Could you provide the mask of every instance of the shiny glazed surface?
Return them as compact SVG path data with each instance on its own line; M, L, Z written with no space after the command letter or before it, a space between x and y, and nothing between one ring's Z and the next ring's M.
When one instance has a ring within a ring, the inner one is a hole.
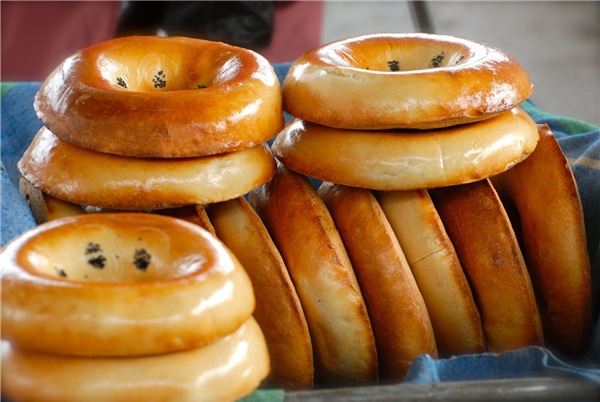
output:
M375 341L363 296L342 240L326 207L307 179L279 165L278 172L270 182L250 192L249 200L262 218L285 262L303 307L314 348L316 381L330 384L369 383L378 380L377 354Z
M539 311L530 277L522 252L508 216L497 194L488 179L471 183L434 189L430 193L440 217L455 248L469 281L480 312L488 351L498 353L533 345L544 346L544 338Z
M118 358L87 358L67 357L21 350L2 340L2 394L14 401L141 401L155 400L181 402L186 401L235 401L250 393L258 387L269 371L269 358L262 333L256 322L251 318L236 331L203 347L181 352L150 356Z
M259 216L243 196L229 201L207 205L207 210L218 237L238 258L252 281L256 300L256 308L253 315L263 330L271 360L271 371L269 379L272 384L289 389L309 389L313 387L315 374L311 340L305 316L297 293L281 255Z
M433 328L427 308L404 254L376 199L369 190L323 182L317 191L326 204L338 229L350 258L366 303L377 346L379 367L379 377L382 382L399 382L403 380L413 360L424 353L436 359L438 354Z
M273 137L283 126L280 84L272 67L263 57L251 51L221 43L188 38L135 36L113 39L84 49L69 57L50 74L41 86L34 103L38 118L59 137L80 146L104 152L140 157L188 157L229 152L257 145Z
M525 162L502 174L492 178L492 182L506 204L517 208L524 246L524 253L538 299L545 335L549 344L570 355L581 356L587 349L592 326L592 287L590 259L588 253L583 213L576 182L568 161L548 125L539 125L540 141L533 154Z
M276 138L272 146L273 154L290 169L314 178L334 183L379 190L404 190L436 187L475 181L506 170L525 158L535 149L539 136L535 122L522 109L518 107L493 118L470 124L428 131L408 130L368 131L335 129L297 119L293 120Z
M235 330L251 315L254 308L254 296L250 280L235 258L219 241L195 225L168 217L147 214L113 213L83 215L56 220L34 228L10 244L1 254L2 270L2 337L23 348L57 354L79 356L122 356L155 354L187 349L208 343Z
M514 107L531 95L533 88L526 73L517 62L508 55L494 48L469 41L444 35L416 34L371 34L334 42L308 52L294 62L283 83L283 96L284 110L296 117L326 126L349 129L379 129L406 128L429 129L466 123L491 117Z
M485 352L486 348L480 315L467 279L464 273L458 257L427 191L419 190L376 192L377 199L386 217L398 240L424 299L436 336L436 343L441 357Z
M200 204L221 201L234 198L267 181L275 174L275 160L266 144L234 152L205 157L168 159L144 158L132 158L98 152L76 146L60 139L44 127L38 133L18 163L19 170L26 179L42 191L55 197L72 203L125 210L141 210L158 209L189 204Z

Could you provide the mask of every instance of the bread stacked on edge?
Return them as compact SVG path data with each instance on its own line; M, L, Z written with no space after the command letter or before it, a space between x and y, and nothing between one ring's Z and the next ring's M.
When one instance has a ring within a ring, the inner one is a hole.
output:
M536 124L518 105L530 95L532 87L518 63L498 50L454 38L432 35L379 34L343 40L309 51L293 63L283 83L284 109L294 117L275 139L271 149L280 163L277 176L249 196L270 229L294 279L294 256L287 258L284 232L278 211L285 207L288 227L296 213L299 220L311 221L307 207L288 202L279 182L300 182L308 193L308 182L321 183L312 202L326 205L332 219L353 266L368 311L378 353L378 375L381 380L401 380L411 360L400 357L427 353L445 356L486 351L499 352L535 345L545 345L571 358L583 355L590 335L591 311L590 265L577 187L565 158L548 127ZM548 224L549 218L568 215L568 226ZM326 262L314 262L314 272L328 269ZM296 283L300 294L304 282ZM434 333L434 342L424 341ZM487 86L480 83L497 79Z
M197 223L213 233L234 252L250 276L256 295L255 317L266 338L271 361L270 383L289 389L402 381L413 359L422 353L443 357L488 351L499 352L532 345L547 345L572 357L581 355L590 332L590 269L576 185L565 159L548 127L536 125L518 105L531 94L532 86L517 62L498 50L456 38L428 35L381 34L354 38L329 44L306 53L292 65L283 84L283 109L295 117L276 135L271 149L278 162L273 176L244 195L226 200L204 200L159 211ZM23 191L40 221L54 219L55 206L66 214L106 211L95 203L85 209L57 197L47 188L24 182ZM570 217L568 227L540 223L558 211ZM535 257L552 254L550 262ZM544 274L546 266L555 266L551 274ZM557 182L557 191L547 192Z

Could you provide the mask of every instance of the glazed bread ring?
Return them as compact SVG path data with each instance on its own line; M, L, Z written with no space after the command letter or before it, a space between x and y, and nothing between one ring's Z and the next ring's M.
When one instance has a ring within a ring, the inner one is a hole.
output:
M445 186L479 180L504 171L525 158L533 151L539 138L535 122L519 107L493 118L472 124L424 132L406 131L367 131L335 129L297 119L291 121L276 138L272 146L273 154L290 169L310 177L329 182L378 190L406 190Z
M123 358L100 357L96 358L71 357L35 352L17 348L6 341L2 341L2 395L14 401L148 401L152 400L171 401L236 401L255 390L269 372L269 358L263 336L256 322L251 318L236 331L205 346L185 351L160 355Z
M398 241L383 212L370 190L350 187L328 183L324 183L319 187L318 192L330 211L351 260L365 299L374 332L378 353L380 381L399 382L403 380L413 360L424 353L437 359L438 353L433 329L425 302Z
M425 301L434 330L439 354L444 357L466 354L480 353L486 350L485 340L480 315L470 287L453 245L446 232L427 190L403 191L375 192L376 197L387 219L397 238Z
M9 244L0 257L2 265L2 338L10 341L17 347L62 355L83 356L127 356L157 354L193 348L206 344L237 329L253 313L255 300L250 280L234 256L215 238L197 226L179 219L150 214L126 213L113 214L108 213L82 215L53 221L36 227Z
M566 353L580 356L586 351L592 326L591 299L591 269L581 204L576 183L568 162L557 141L547 125L539 125L541 140L534 153L523 163L502 174L492 178L492 182L505 203L516 206L519 216L517 225L522 236L524 254L538 300L545 335L547 343Z
M31 183L45 193L57 198L74 203L123 210L146 210L159 209L188 204L203 204L231 199L247 193L251 189L267 181L274 175L276 168L275 161L266 144L229 153L195 158L160 159L150 158L131 158L89 150L61 140L43 126L17 164L21 174Z
M509 219L496 192L488 179L463 185L434 189L430 191L437 210L456 251L469 282L480 310L488 351L498 353L527 346L544 344L544 340L539 312L529 274L517 240Z
M138 157L187 157L230 152L257 145L273 137L283 126L280 84L272 67L266 59L252 51L221 43L181 37L153 37L137 36L113 39L84 49L67 58L45 80L35 98L34 107L41 122L59 137L74 144L98 151Z
M284 260L301 302L308 325L313 345L317 383L330 384L366 383L378 380L378 361L375 341L366 305L350 260L338 231L325 205L307 178L279 165L278 172L272 180L249 193L249 200L265 224Z
M236 256L242 264L252 281L256 300L255 318L262 329L268 346L271 364L270 383L289 389L303 389L312 388L314 384L314 371L313 350L305 316L297 293L281 255L260 218L252 207L243 196L229 201L207 205L207 210L217 236Z
M327 44L310 51L298 58L290 68L283 82L283 109L297 118L332 127L348 129L381 129L404 128L428 129L443 127L486 119L516 106L529 97L533 88L526 73L514 59L494 48L473 42L448 36L425 34L378 34L360 36Z

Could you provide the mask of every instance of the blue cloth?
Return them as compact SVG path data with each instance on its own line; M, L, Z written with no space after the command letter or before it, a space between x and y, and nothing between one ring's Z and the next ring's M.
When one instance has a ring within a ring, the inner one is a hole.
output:
M31 212L21 196L18 189L19 173L16 167L18 161L37 132L42 126L37 118L33 109L33 98L39 87L39 83L7 84L3 83L1 90L0 156L2 168L0 172L1 187L0 208L0 224L1 244L3 245L19 234L35 226L35 222Z
M488 353L462 356L446 359L433 359L428 356L421 356L415 360L407 377L406 382L432 382L524 377L570 373L588 378L600 384L600 323L596 315L594 335L588 352L583 361L566 363L544 348L532 347L497 355ZM1 160L3 168L0 172L2 188L1 201L2 245L14 237L35 225L30 211L18 191L19 173L15 165L41 125L35 115L32 105L34 96L39 87L39 83L3 83L1 90ZM592 124L564 117L550 115L539 110L533 103L526 101L522 106L536 122L549 124L570 163L578 184L583 206L589 246L593 264L594 295L596 303L600 296L600 129ZM290 63L276 64L275 69L282 83ZM272 395L266 390L259 395ZM283 394L278 391L276 400Z
M409 383L421 383L501 379L510 379L530 377L546 377L550 376L559 377L567 375L578 375L600 384L600 370L596 369L585 370L580 367L563 362L548 350L540 347L529 347L499 354L487 353L459 356L447 359L434 359L427 355L421 356L414 360L405 381Z

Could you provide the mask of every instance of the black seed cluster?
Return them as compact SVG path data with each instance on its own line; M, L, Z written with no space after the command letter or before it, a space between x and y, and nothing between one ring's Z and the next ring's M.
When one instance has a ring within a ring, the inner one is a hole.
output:
M394 71L400 71L400 68L399 61L395 60L391 60L387 62L389 69L390 67L390 71L396 72Z
M61 268L57 267L55 267L55 270L58 276L61 277L66 278L67 276L66 272Z
M85 251L85 255L89 257L87 262L93 267L99 269L103 269L105 266L106 259L102 253L102 249L98 243L89 242L86 247Z
M165 88L166 84L166 77L163 71L164 70L159 70L154 76L152 81L153 81L155 89L156 88Z
M438 55L431 59L432 66L435 67L440 67L443 60L444 60L445 56L445 55L444 51L441 51Z
M95 268L102 269L105 267L106 258L102 255L99 255L99 256L92 258L89 259L88 262L91 266Z
M134 266L138 269L142 271L145 271L148 267L150 263L151 259L151 255L144 249L143 248L141 249L136 249L134 252L133 260Z

